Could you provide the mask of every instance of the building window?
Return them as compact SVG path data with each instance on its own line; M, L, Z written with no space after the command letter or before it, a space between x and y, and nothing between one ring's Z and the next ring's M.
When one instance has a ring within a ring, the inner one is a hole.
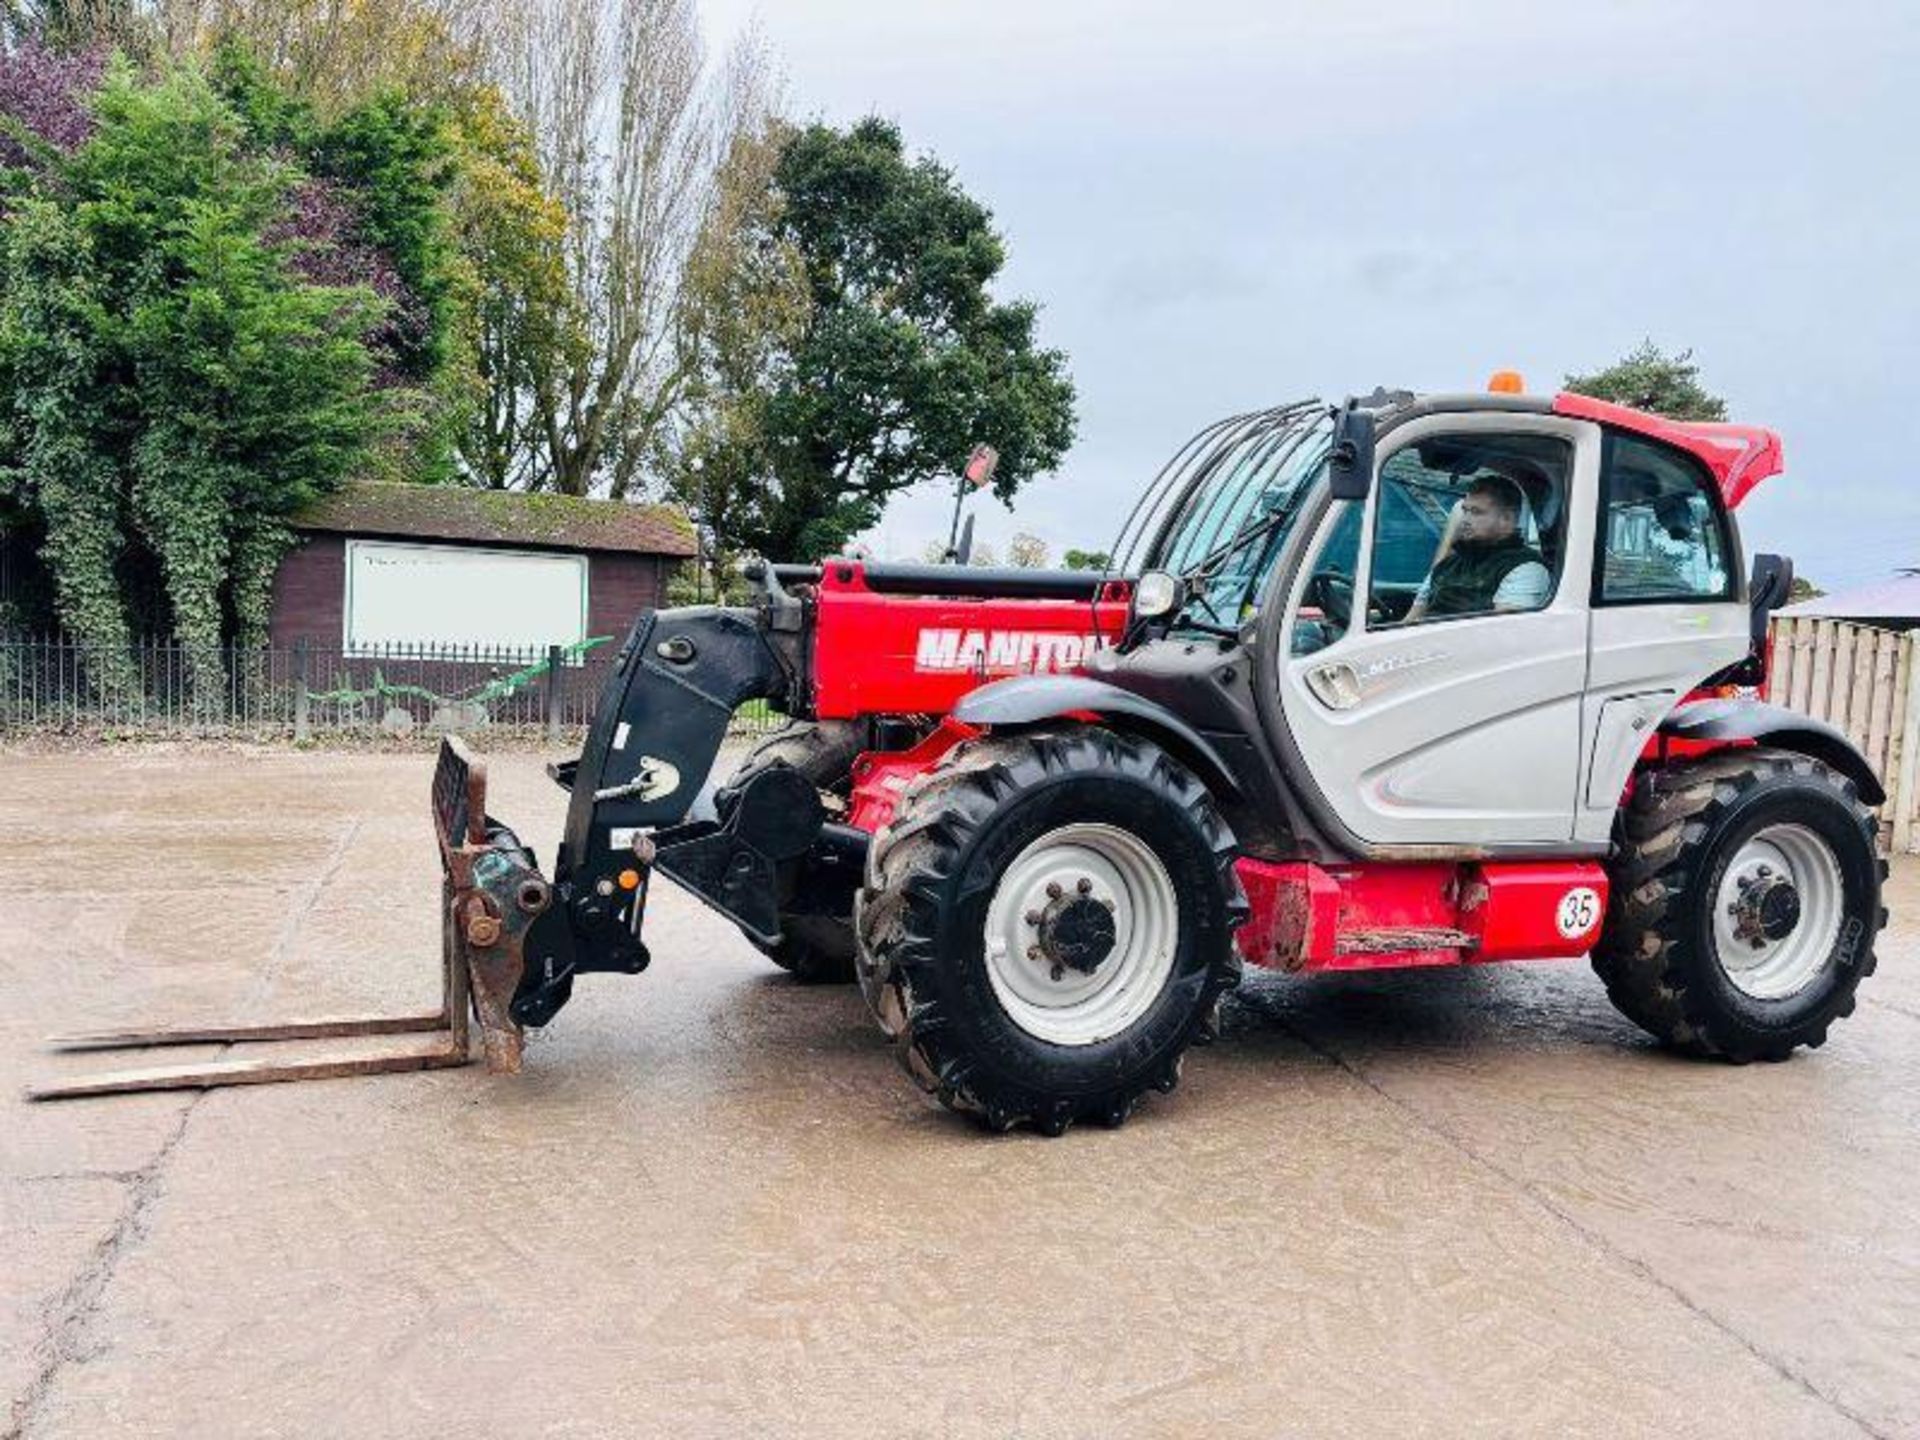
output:
M523 650L577 644L586 638L589 564L585 556L443 545L351 540L346 543L345 648L349 655L373 654L384 647L425 645L475 647L486 651Z

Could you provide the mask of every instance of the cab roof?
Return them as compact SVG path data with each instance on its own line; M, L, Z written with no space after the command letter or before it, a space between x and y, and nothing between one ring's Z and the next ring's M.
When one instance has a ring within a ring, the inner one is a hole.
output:
M1385 423L1395 425L1423 415L1464 411L1552 414L1590 421L1618 430L1641 435L1684 451L1705 465L1715 480L1729 509L1737 506L1759 483L1783 470L1783 449L1778 433L1761 427L1715 422L1682 421L1566 391L1548 397L1486 392L1413 396L1410 392L1378 392L1359 403L1380 407Z

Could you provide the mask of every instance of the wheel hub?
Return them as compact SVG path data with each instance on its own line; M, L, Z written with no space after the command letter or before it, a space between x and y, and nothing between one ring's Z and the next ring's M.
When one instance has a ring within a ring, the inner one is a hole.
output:
M1827 843L1809 828L1791 823L1769 826L1750 838L1731 856L1716 893L1713 926L1716 954L1723 971L1735 987L1755 999L1779 1000L1797 993L1814 980L1833 949L1843 920L1844 890L1836 858Z
M1077 892L1050 900L1037 927L1038 947L1048 962L1091 976L1112 953L1117 936L1111 905Z
M985 961L994 994L1011 1021L1036 1038L1062 1045L1092 1045L1124 1031L1153 1005L1174 967L1178 936L1179 894L1154 850L1134 834L1102 823L1075 823L1044 833L1012 859L999 876L984 922Z
M1800 895L1791 880L1777 874L1769 874L1745 881L1735 905L1735 935L1757 946L1785 939L1798 926L1801 913Z

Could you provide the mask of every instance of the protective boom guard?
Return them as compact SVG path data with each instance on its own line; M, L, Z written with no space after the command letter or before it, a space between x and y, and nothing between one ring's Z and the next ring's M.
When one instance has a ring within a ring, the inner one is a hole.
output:
M756 697L799 705L800 610L770 577L759 608L690 607L642 614L618 653L580 758L549 771L572 795L553 874L554 903L535 920L526 938L527 963L510 1008L518 1024L544 1024L567 1002L576 973L640 973L651 959L640 937L651 868L660 870L763 941L779 938L772 902L771 866L810 847L824 819L816 793L779 766L729 798L727 813L717 819L682 823L715 760L734 711Z

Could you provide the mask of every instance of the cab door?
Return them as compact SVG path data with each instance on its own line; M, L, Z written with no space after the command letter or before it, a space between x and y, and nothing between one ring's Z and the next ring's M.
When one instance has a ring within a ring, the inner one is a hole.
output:
M1750 617L1736 560L1739 549L1717 485L1703 467L1686 455L1638 436L1614 433L1606 437L1597 514L1597 568L1591 583L1591 656L1589 692L1583 711L1583 772L1577 838L1598 842L1608 839L1627 777L1666 713L1706 678L1746 656L1751 643Z
M1354 502L1335 506L1290 591L1283 630L1282 711L1295 747L1326 806L1366 848L1567 848L1574 834L1582 760L1583 701L1588 665L1588 603L1601 442L1597 425L1554 417L1489 413L1431 417L1395 429L1383 440L1374 484L1356 528ZM1469 535L1461 505L1468 496L1517 499L1512 536Z

